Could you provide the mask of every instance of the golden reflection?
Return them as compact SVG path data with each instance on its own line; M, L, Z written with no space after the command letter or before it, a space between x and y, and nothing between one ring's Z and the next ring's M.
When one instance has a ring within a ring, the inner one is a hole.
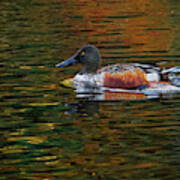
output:
M49 166L56 165L59 163L59 160L54 160L52 161L48 161L44 163L47 165L51 165Z
M47 123L38 123L38 127L41 128L39 130L43 129L41 130L46 131L53 130L56 126L56 124L55 123L51 123L45 122Z
M23 69L32 69L32 67L30 66L21 66L18 68Z
M16 109L12 108L6 108L3 113L7 115L11 115L13 113L23 113L27 111L27 108ZM8 102L4 103L6 105L7 103ZM4 104L2 103L0 103L2 105Z
M9 133L9 136L19 136L24 135L25 131L25 129L19 129L21 130Z
M41 157L36 157L37 160L43 160L41 161L52 160L57 159L57 157L55 156L43 156Z
M0 152L2 152L4 154L17 153L21 153L27 151L27 147L26 146L14 145L12 146L8 146L0 148Z
M29 106L38 106L36 107L41 106L52 106L59 105L61 103L59 102L52 102L50 103L46 102L42 103L44 102L40 103L29 103Z
M8 137L8 141L16 141L25 140L30 143L33 144L37 144L41 143L45 141L47 137L42 136L44 137L40 136L23 136L21 137Z
M20 65L19 68L22 69L33 69L35 67L31 66L26 66ZM46 67L44 66L36 66L36 68L43 69Z
M46 139L48 137L35 136L36 137L31 136L33 137L27 136L29 137L24 138L27 139L28 142L32 144L38 144L43 143Z

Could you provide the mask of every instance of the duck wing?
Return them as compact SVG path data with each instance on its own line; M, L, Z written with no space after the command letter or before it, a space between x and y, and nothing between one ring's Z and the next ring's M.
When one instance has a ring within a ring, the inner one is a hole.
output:
M136 88L140 86L148 85L148 81L146 78L146 73L142 67L139 66L141 65L135 64L117 64L113 65L107 66L99 70L98 73L103 74L104 74L103 85L104 87L117 88L131 89ZM146 69L148 68L145 65Z

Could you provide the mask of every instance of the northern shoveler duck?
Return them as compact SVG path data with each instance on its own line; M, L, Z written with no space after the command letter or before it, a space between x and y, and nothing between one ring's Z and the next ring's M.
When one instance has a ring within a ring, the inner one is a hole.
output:
M135 63L126 63L120 64L110 65L98 70L100 62L100 54L97 48L93 45L85 45L80 49L70 58L56 65L56 67L60 68L78 63L82 64L82 68L81 72L76 75L73 79L76 82L81 82L92 87L104 87L113 88L132 89L136 89L140 87L149 87L152 82L158 82L162 80L163 80L164 73L165 74L169 73L169 71L163 71L165 72L160 71L160 68L152 65ZM171 69L170 72L173 72L173 69Z

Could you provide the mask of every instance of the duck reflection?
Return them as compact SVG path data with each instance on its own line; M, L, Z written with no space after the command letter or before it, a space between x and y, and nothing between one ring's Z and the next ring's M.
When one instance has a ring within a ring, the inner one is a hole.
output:
M77 103L67 104L68 108L69 106L69 111L66 113L71 114L79 114L81 118L82 117L92 116L90 117L97 115L99 112L99 102L87 101L89 99L85 98L83 99L79 99L79 102Z

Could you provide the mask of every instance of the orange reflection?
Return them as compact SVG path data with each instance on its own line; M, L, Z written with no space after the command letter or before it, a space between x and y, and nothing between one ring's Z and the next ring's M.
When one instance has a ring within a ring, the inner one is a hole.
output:
M137 0L115 1L111 2L107 1L100 2L96 1L86 0L81 0L71 3L71 8L63 11L67 16L66 23L73 25L72 29L74 33L73 36L76 36L75 49L83 44L92 43L97 45L110 46L117 47L115 46L124 45L131 47L123 50L129 52L134 52L139 54L148 53L148 55L155 51L156 55L164 53L170 49L173 36L172 29L170 25L169 16L170 10L169 5L167 1L149 1L143 0L135 1ZM70 37L73 39L74 41L74 37ZM77 10L78 7L82 7L80 8Z
M105 95L105 100L142 100L147 98L145 94L141 93L125 93L123 92L119 93L121 92L115 93L117 92L112 93L114 92L106 92Z

